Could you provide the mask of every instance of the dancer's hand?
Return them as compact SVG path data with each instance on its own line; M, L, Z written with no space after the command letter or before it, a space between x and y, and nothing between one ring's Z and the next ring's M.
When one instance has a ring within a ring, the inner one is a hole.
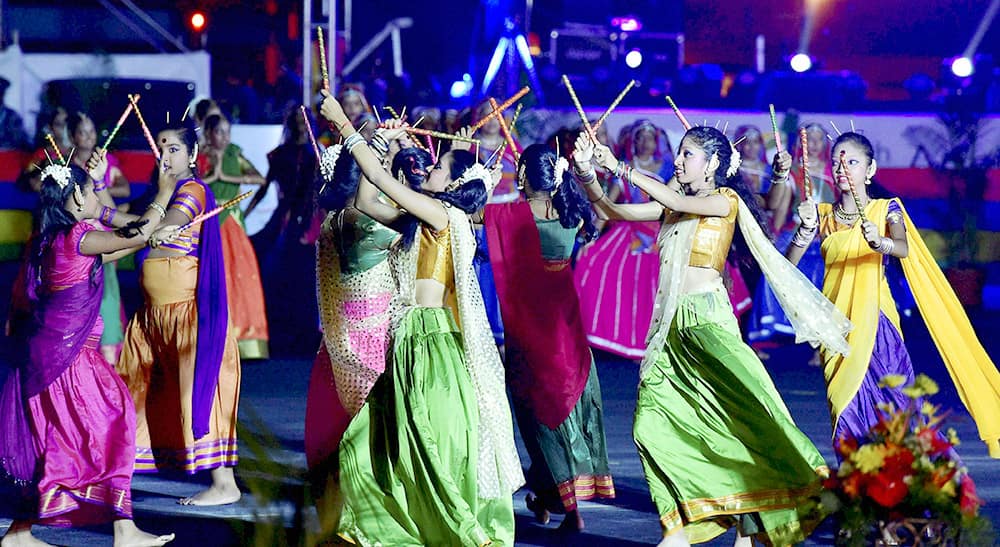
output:
M608 146L601 144L596 144L594 148L594 157L599 165L608 170L613 170L617 165L618 161L614 156L611 150Z
M471 151L473 147L473 143L456 140L452 142L452 150L460 150ZM461 137L472 138L473 131L467 126L458 130L456 134Z
M876 249L881 244L881 237L877 227L874 223L867 219L863 219L861 223L861 228L863 236L872 249Z
M156 248L162 244L171 242L179 236L181 230L181 226L175 225L160 227L149 237L149 247Z
M407 124L400 120L393 118L386 121L383 125L383 127L377 130L388 143L406 136L405 128Z
M789 174L792 163L792 157L789 152L783 150L776 152L772 162L772 169L775 179L785 179Z
M338 125L342 125L349 122L339 102L327 90L321 90L321 93L324 97L320 106L320 114L330 123L339 129Z
M586 132L581 132L574 145L574 149L572 155L575 164L581 168L581 170L586 168L592 161L594 154L594 142Z
M98 181L103 180L109 167L107 159L106 151L99 148L96 148L86 163L88 174L92 180Z
M818 221L818 214L817 205L809 199L801 201L798 207L798 213L802 226L808 229L816 228Z

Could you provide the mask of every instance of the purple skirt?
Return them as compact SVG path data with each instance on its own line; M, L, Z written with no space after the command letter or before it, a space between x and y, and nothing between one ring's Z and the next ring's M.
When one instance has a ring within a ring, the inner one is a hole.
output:
M900 334L895 327L884 314L880 312L874 347L867 372L857 393L854 398L841 414L834 433L834 442L846 435L861 439L866 436L871 427L877 424L882 415L877 405L885 403L892 403L898 408L905 406L911 401L902 391L903 387L912 383L914 379L914 372L911 360ZM892 389L880 387L879 383L883 377L890 374L903 375L907 380L900 386Z

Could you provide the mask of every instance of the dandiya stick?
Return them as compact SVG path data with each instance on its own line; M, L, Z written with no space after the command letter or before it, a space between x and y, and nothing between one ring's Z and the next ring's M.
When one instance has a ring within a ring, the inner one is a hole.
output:
M682 124L685 130L690 130L692 126L691 125L670 96L666 96L666 99L671 108Z
M145 121L137 104L137 100L136 96L131 94L128 96L141 126L143 133L147 140L155 159L158 161L160 160L160 154L149 128Z
M773 104L769 104L769 112L772 128L774 135L776 149L781 150L782 148L780 135L777 122L776 117L775 109Z
M326 50L324 37L321 25L317 30L321 72L323 89L330 92L330 84L327 60L326 57Z
M498 118L503 134L515 157L515 160L519 159L519 152L510 129L504 117L500 115ZM494 110L499 110L499 105L494 98L490 98L489 101Z
M501 144L491 155L484 163L484 166L490 166L493 162L495 160L499 161L499 158L503 151L506 147L507 143L505 139Z
M300 109L309 139L315 155L318 161L320 159L321 155L315 136L313 132L309 118L306 109L304 105L300 105Z
M196 225L208 219L218 215L226 209L235 205L248 197L254 193L254 191L250 190L234 198L211 210L197 216L189 222L181 227L179 231L187 230Z
M589 120L575 91L568 77L564 73L562 80L581 119L584 127L590 137L596 141L596 138L594 128L590 125Z
M812 200L812 190L811 179L808 168L808 138L806 128L801 128L799 131L800 144L802 156L801 159L801 164L803 175L803 188L805 199Z
M50 133L46 133L46 138L49 142L53 148L60 162L66 165L67 163L64 158L52 134ZM51 158L49 158L50 162L51 164Z
M401 117L400 116L394 108L390 106L384 106L383 108L390 113L390 115L394 118L398 119Z
M859 214L863 216L863 208L860 201L855 184L847 168L845 156L846 151L842 150L841 149L839 161L840 168L846 177Z
M511 106L530 91L529 87L525 86L512 96L500 104L500 108L499 113L496 109L476 122L471 128L473 132L481 128L492 119L496 117Z
M603 114L599 118L592 129L595 133L614 110L621 102L636 83L634 79L632 79L619 94Z
M434 146L431 135L424 135L428 148L429 152L431 155L432 163L437 163L437 155L434 149ZM440 141L439 144L440 146Z
M130 102L120 117L105 141L104 145L100 148L103 150L107 150L116 134L127 119L133 108L132 102ZM135 102L137 103L141 95L135 94Z
M477 144L481 141L477 139L456 135L452 135L447 133L419 128L411 127L408 126L403 128L407 133L418 135L428 135L440 139L452 140Z

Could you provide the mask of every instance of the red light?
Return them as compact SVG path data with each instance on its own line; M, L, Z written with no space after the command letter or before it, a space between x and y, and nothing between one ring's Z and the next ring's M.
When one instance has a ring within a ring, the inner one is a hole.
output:
M193 30L199 32L203 30L207 22L205 14L199 11L195 11L197 12L192 13L189 19L190 24Z

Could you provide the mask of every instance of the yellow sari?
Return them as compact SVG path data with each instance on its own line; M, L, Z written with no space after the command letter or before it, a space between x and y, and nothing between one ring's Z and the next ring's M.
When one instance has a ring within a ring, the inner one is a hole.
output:
M847 356L824 350L824 374L835 428L842 412L857 394L868 368L873 352L880 310L899 331L899 318L884 275L883 255L872 250L858 229L838 229L832 214L832 204L819 204L821 234L826 235L821 247L826 269L823 292L856 326L847 336L851 351ZM895 200L900 207L906 230L908 257L899 260L923 318L934 318L926 324L963 402L976 423L982 440L987 444L991 458L1000 458L1000 373L981 345L960 303L900 202ZM886 219L890 200L871 200L864 210L865 217L876 224L884 236L887 226Z

